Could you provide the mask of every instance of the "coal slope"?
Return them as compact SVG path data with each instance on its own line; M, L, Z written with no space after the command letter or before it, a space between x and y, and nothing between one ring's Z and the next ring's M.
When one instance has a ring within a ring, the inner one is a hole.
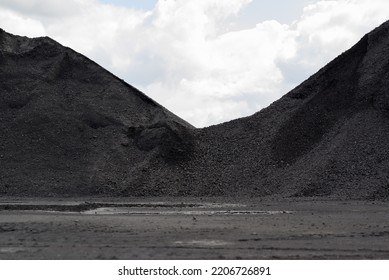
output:
M385 199L389 198L389 82L389 21L361 39L355 46L341 55L303 83L267 108L249 117L202 129L195 129L145 96L84 57L46 38L28 39L1 33L0 84L1 95L0 190L5 195L92 195L96 194L130 196L227 196L322 197L338 199Z
M191 180L194 184L203 188L201 193L222 194L247 193L254 196L277 195L284 197L330 197L338 199L387 199L389 195L389 21L365 36L352 48L338 57L306 81L267 108L249 117L210 127L201 131L200 142L196 164L202 169L196 178Z
M191 137L192 126L174 115L145 95L80 54L59 44L48 37L31 39L12 35L0 29L0 195L57 196L97 195L95 194L119 195L123 192L132 196L131 189L136 189L134 195L142 194L144 190L135 188L142 185L143 175L148 166L171 165L184 160L190 153L192 148Z

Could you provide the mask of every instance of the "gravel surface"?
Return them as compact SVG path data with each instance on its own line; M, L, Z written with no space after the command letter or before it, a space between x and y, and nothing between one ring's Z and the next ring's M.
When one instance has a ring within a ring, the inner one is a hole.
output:
M223 199L209 201L191 200L177 208L176 201L161 199L157 205L147 200L133 202L137 207L120 208L116 211L100 209L89 211L73 212L46 210L0 210L0 259L389 259L389 220L387 203L352 201L301 201L263 202L250 199L236 203L227 202ZM63 205L65 201L36 201L30 198L26 204L51 205ZM7 201L7 205L21 205L21 201ZM66 205L80 203L67 200Z

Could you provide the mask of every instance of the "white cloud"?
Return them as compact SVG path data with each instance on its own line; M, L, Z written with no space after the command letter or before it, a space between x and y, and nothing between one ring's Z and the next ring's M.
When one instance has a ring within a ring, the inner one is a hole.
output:
M283 25L276 21L259 22L250 28L238 30L233 26L239 18L239 12L250 4L251 0L160 0L152 11L144 11L102 4L94 0L0 0L0 25L7 31L28 36L47 35L84 54L135 86L175 113L197 126L209 125L252 114L275 100L357 41L363 34L389 18L389 2L385 0L353 0L319 1L305 8L300 18L290 25Z
M278 88L282 79L282 74L275 64L275 58L286 58L293 55L295 47L293 39L293 34L286 25L282 25L274 21L264 22L251 29L231 32L227 32L219 27L220 23L218 20L227 18L236 14L238 9L249 2L243 0L238 8L229 10L225 8L230 2L210 1L162 1L156 8L149 34L158 34L154 40L149 41L148 45L152 54L160 60L160 65L164 65L162 76L157 77L141 88L146 92L176 113L196 125L202 126L231 119L252 113L274 100L274 93ZM210 16L210 10L214 9L216 5L220 5L217 13L212 11L214 15ZM239 1L229 1L235 3Z
M84 6L91 5L93 0L69 0L65 1L59 0L1 0L0 5L29 16L37 16L52 17L61 18L69 16L75 16L79 15L80 9Z
M17 34L21 34L25 36L35 37L45 35L46 33L45 28L41 22L12 12L8 10L0 10L0 27L4 29L9 32Z
M294 27L299 35L297 39L300 46L298 58L298 63L315 71L331 60L336 56L349 48L354 44L366 33L378 25L389 19L389 2L385 0L339 0L337 1L322 1L305 7L302 17L295 23Z

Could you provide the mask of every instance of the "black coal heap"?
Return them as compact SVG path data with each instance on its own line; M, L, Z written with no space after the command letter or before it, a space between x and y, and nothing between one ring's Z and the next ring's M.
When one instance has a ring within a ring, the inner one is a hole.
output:
M202 129L195 129L137 90L116 77L85 57L47 38L28 39L0 31L0 191L3 195L56 196L102 195L121 196L235 196L240 195L286 197L327 197L339 199L385 199L389 196L389 23L386 22L303 83L267 108L249 117Z

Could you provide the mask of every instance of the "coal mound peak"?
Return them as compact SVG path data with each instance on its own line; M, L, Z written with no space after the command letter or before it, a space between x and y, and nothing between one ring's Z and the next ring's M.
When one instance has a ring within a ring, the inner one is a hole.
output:
M106 193L114 195L132 184L132 179L143 173L138 171L151 162L164 158L170 144L171 151L183 144L179 131L185 129L190 133L193 127L161 106L153 100L88 59L48 38L30 38L16 36L0 31L0 128L2 135L0 143L0 193L12 195L85 195ZM153 127L157 125L175 133L155 134L154 147L149 150L140 149L128 132L132 127ZM169 153L169 157L180 163L181 154L174 158L174 153ZM169 135L178 137L166 140Z
M271 196L275 198L296 197L321 197L339 199L387 199L389 195L389 86L389 21L362 38L358 43L269 107L251 116L203 129L196 129L164 108L142 93L83 56L47 38L30 38L15 36L0 30L0 129L3 135L0 139L0 191L3 195L56 196L104 195L111 196L234 196L247 195L255 197Z

